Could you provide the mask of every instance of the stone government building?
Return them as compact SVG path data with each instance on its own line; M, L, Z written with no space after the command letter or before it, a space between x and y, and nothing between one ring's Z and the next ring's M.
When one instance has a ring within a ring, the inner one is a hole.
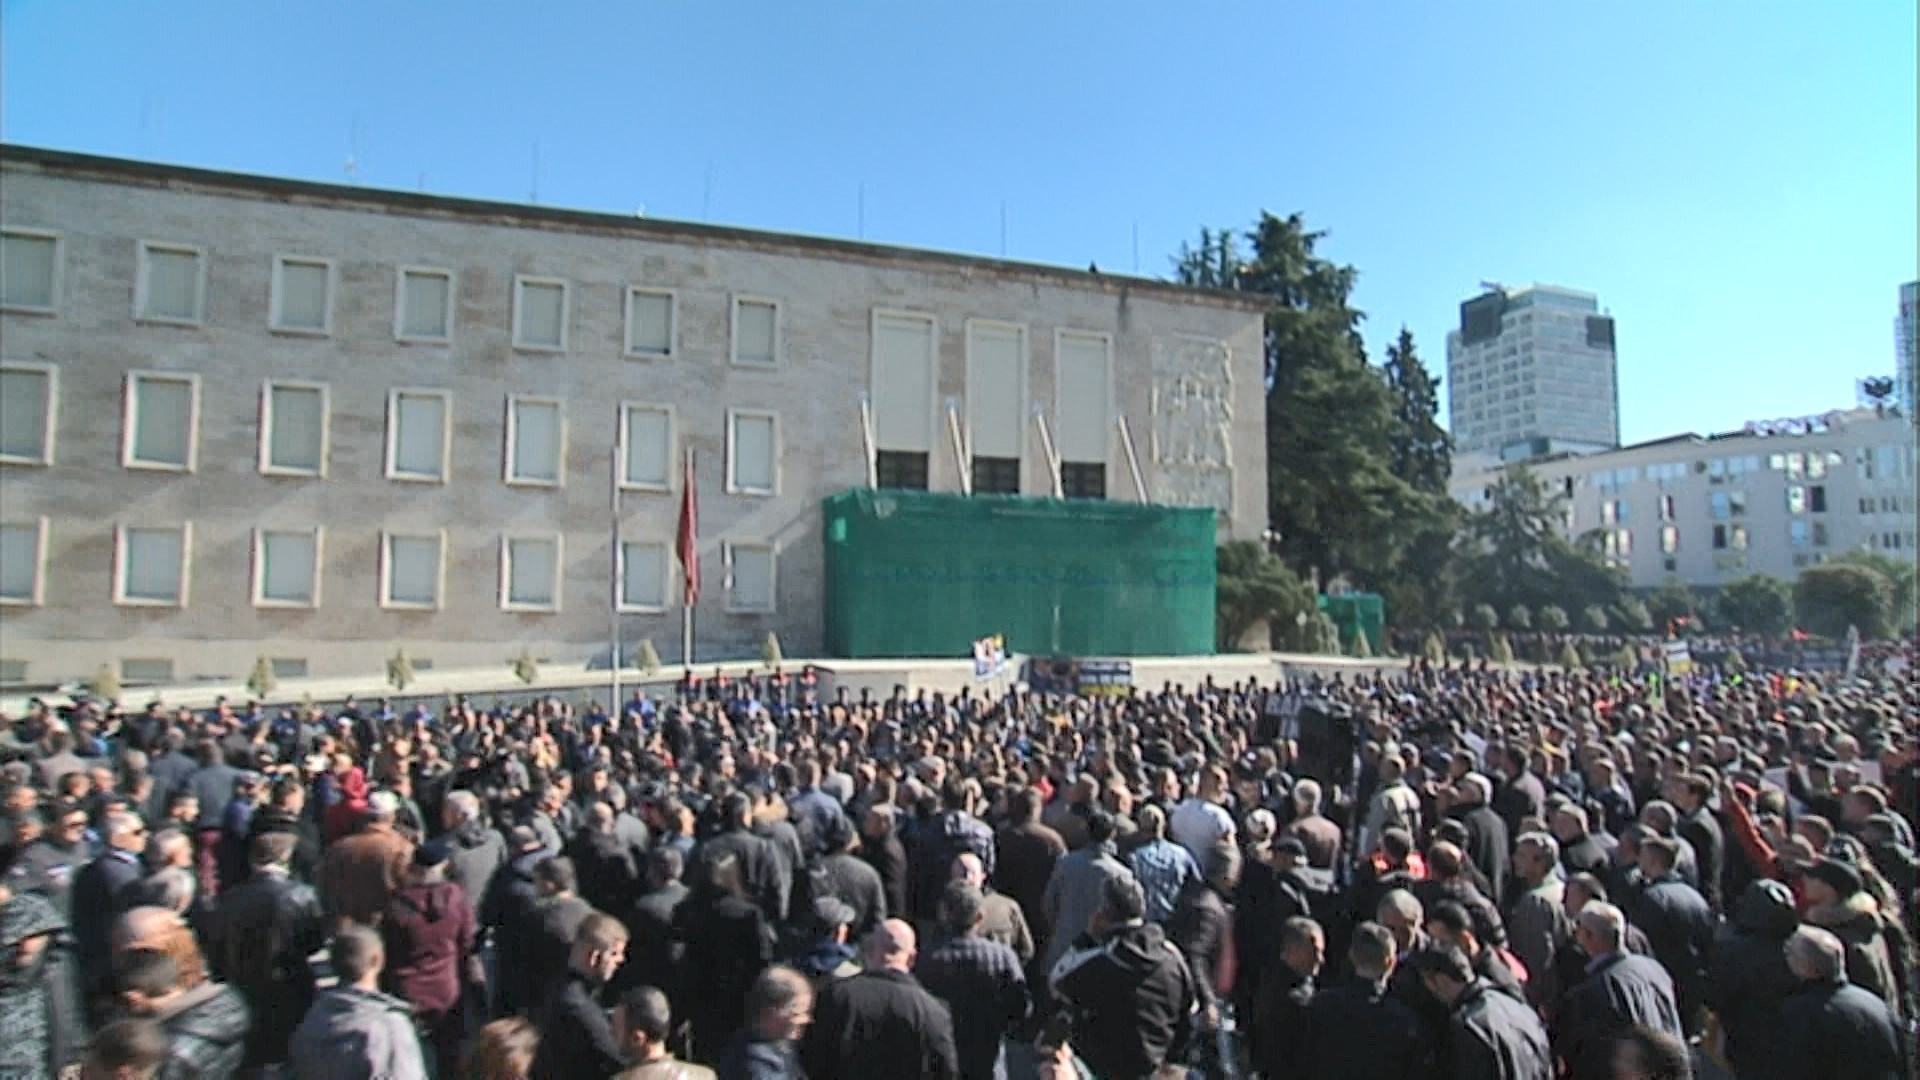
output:
M1259 538L1267 523L1260 308L1253 300L1142 279L810 237L266 178L12 146L0 148L0 683L46 685L115 665L130 684L243 676L263 653L283 677L376 673L397 644L437 668L502 664L525 650L557 662L607 655L612 606L628 647L645 637L676 659L681 598L673 549L685 453L694 454L703 572L697 656L750 656L770 630L792 655L815 654L823 641L822 498L873 481L884 487L1136 500L1135 459L1151 501L1217 508L1222 538ZM614 485L619 485L620 551L611 530Z

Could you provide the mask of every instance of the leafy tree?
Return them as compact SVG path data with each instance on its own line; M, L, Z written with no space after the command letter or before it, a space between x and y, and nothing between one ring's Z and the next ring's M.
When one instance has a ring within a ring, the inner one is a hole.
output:
M643 675L651 675L660 671L661 661L653 642L649 638L642 641L639 648L638 661L638 668Z
M1491 604L1482 603L1474 606L1470 615L1470 621L1475 629L1490 635L1498 626L1499 622L1498 613Z
M516 677L525 685L530 685L539 679L539 666L535 657L525 648L509 665Z
M1565 516L1564 496L1550 489L1524 464L1509 467L1491 490L1487 510L1469 517L1463 538L1462 590L1505 609L1521 603L1533 609L1552 603L1613 604L1624 594L1624 580L1591 546L1572 543L1562 533Z
M776 635L772 632L768 632L763 643L760 657L762 665L769 668L777 667L783 663L784 659L780 644Z
M1720 620L1747 632L1773 636L1782 635L1790 629L1793 621L1793 599L1791 586L1781 580L1760 574L1754 574L1729 583L1718 594L1716 605Z
M1564 633L1570 625L1569 618L1564 608L1557 605L1549 604L1541 609L1536 621L1542 630L1549 633Z
M1583 622L1586 630L1595 634L1602 634L1606 632L1609 626L1609 618L1606 610L1602 605L1595 604L1587 606L1583 613Z
M387 682L398 692L404 692L407 686L415 682L415 673L412 660L403 647L397 649L387 662L386 669Z
M1337 625L1328 614L1323 611L1315 614L1308 622L1311 651L1316 654L1337 656L1342 654L1340 633Z
M102 664L88 682L88 692L91 697L103 702L118 702L122 693L122 683L117 671L110 665Z
M1675 578L1669 578L1657 589L1647 596L1645 603L1652 623L1664 633L1668 627L1696 614L1700 606L1699 600L1689 588Z
M1628 595L1622 598L1614 607L1618 625L1624 630L1639 633L1651 632L1654 625L1650 612L1646 604L1636 597Z
M1217 549L1217 624L1219 648L1231 652L1246 634L1263 620L1267 622L1275 642L1293 625L1297 614L1314 609L1313 590L1257 541L1231 541Z
M1523 632L1531 630L1533 626L1533 618L1530 610L1525 604L1515 604L1510 609L1507 616L1506 624L1509 629Z
M1452 438L1439 423L1438 381L1416 354L1412 333L1403 326L1395 343L1388 348L1383 373L1393 391L1396 428L1389 442L1391 470L1418 492L1445 497L1451 468Z
M1916 562L1897 559L1877 551L1855 550L1836 555L1829 563L1864 567L1878 572L1890 582L1894 590L1892 620L1894 629L1903 630L1914 627L1916 616Z
M1865 566L1837 563L1806 568L1794 586L1794 602L1800 625L1812 633L1831 638L1843 638L1851 625L1865 640L1884 638L1890 633L1895 600L1894 585L1880 572Z
M245 684L251 696L257 700L265 698L272 693L278 684L270 659L262 654L257 656Z

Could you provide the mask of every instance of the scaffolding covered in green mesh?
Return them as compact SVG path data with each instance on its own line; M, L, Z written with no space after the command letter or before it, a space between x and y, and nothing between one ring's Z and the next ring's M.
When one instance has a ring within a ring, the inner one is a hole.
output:
M828 648L843 658L960 657L970 655L974 640L1003 633L1009 653L1084 656L1199 655L1213 651L1215 628L1215 516L1214 511L1101 501L1062 501L1006 496L967 496L909 491L855 489L823 500Z
M1375 656L1383 656L1385 622L1383 598L1373 593L1346 593L1332 596L1323 595L1318 598L1318 609L1325 612L1338 628L1342 650L1351 650L1356 635L1363 633L1367 636L1371 653Z

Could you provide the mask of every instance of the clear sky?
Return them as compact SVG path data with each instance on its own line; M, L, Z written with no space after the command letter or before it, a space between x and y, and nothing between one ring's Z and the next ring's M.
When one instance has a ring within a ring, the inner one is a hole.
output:
M755 3L376 0L217 3L0 0L0 136L13 142L338 182L351 150L364 184L522 201L540 202L999 255L1022 259L1129 272L1164 276L1171 253L1201 225L1243 225L1260 210L1297 211L1331 234L1324 251L1358 268L1374 358L1404 322L1436 371L1444 368L1444 335L1481 280L1555 283L1596 291L1618 320L1624 436L1630 440L1850 405L1856 376L1891 371L1897 284L1916 277L1916 26L1913 0L1625 0L1607 3L1474 0L1196 0L761 0Z

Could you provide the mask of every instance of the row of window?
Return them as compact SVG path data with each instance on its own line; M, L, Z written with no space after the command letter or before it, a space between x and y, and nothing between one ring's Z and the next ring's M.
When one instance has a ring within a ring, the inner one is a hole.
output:
M186 608L190 603L194 531L188 522L178 526L127 525L116 528L112 597L114 604L136 607ZM257 529L252 536L250 603L259 608L310 609L321 607L325 528L307 530ZM437 611L445 606L449 536L445 531L384 531L379 537L378 606L397 611ZM562 534L515 533L501 537L498 544L498 602L501 610L525 613L559 613L566 558ZM34 522L0 524L0 604L38 606L45 603L49 524L44 517ZM621 612L658 613L672 602L670 546L665 540L622 540L612 593ZM777 551L772 543L739 542L723 544L725 609L737 613L769 613L775 611Z
M197 374L137 371L127 375L123 408L122 464L129 469L193 472L197 467L201 380ZM330 454L330 391L324 383L267 381L260 392L258 468L264 475L326 478ZM444 389L400 388L388 393L384 475L396 481L447 482L451 470L453 394ZM52 465L59 370L53 365L19 362L0 365L0 463ZM557 487L564 484L568 424L565 403L558 398L510 394L505 403L504 479L508 484ZM623 489L664 492L672 487L678 431L673 405L628 401L616 406ZM737 495L774 495L779 491L781 438L779 414L768 410L730 409L726 415L726 490Z
M142 322L200 327L205 321L207 294L207 251L198 245L145 240L137 246L133 315ZM269 329L279 333L324 337L333 334L339 266L333 258L306 255L276 255L271 266ZM9 227L0 231L0 309L52 316L60 311L63 270L63 240L57 232ZM395 275L393 332L397 341L422 344L451 344L455 335L457 279L454 269L403 265ZM512 337L514 348L532 352L567 352L573 312L573 282L559 276L515 275L512 296ZM632 285L624 290L625 355L668 359L678 351L678 295L674 289ZM730 314L730 356L736 364L770 367L780 362L780 301L764 297L734 296Z
M1829 546L1829 532L1826 523L1818 521L1794 520L1789 522L1789 544L1797 549ZM1748 526L1739 524L1714 524L1711 533L1711 547L1715 550L1747 550L1750 537ZM1632 556L1633 534L1628 528L1606 529L1601 535L1603 553L1611 561L1622 561ZM1663 525L1659 531L1659 548L1663 555L1674 555L1680 550L1681 532L1677 525Z

